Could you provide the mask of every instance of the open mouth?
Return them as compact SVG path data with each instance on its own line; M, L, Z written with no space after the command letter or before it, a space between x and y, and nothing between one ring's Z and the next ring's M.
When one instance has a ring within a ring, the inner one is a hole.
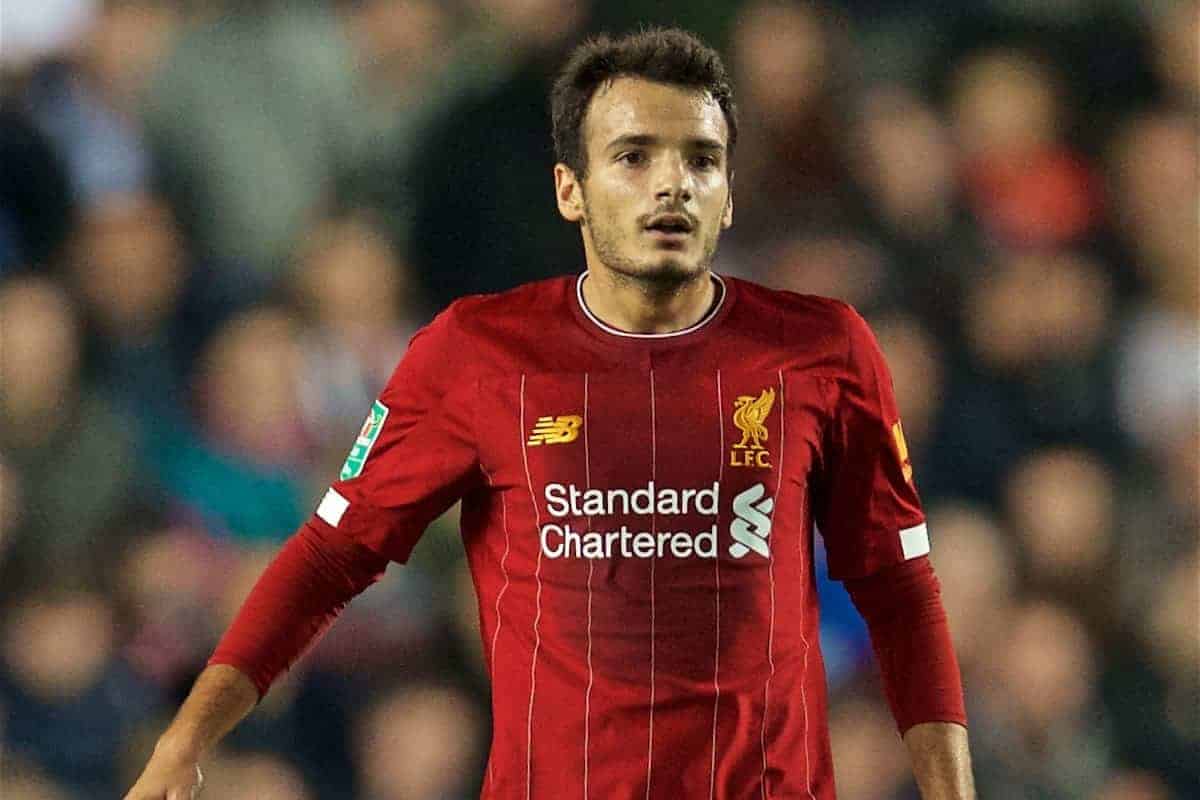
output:
M684 215L669 214L653 217L645 226L646 231L657 238L669 241L680 240L690 235L693 229L691 221Z

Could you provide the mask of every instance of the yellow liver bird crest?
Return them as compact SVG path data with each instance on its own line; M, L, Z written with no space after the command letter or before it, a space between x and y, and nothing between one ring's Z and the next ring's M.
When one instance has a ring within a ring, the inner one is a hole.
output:
M769 439L768 431L764 423L771 411L775 400L775 392L773 388L767 388L756 398L748 395L738 396L734 403L735 409L733 417L734 424L742 433L742 439L733 448L757 450L764 449L760 441Z

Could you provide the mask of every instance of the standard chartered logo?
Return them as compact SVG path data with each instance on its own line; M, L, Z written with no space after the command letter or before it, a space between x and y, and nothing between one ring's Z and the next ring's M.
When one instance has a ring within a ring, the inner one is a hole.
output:
M553 559L661 558L665 557L714 559L718 557L718 516L720 508L720 484L715 482L705 487L679 489L657 485L652 481L640 488L582 489L572 484L551 483L545 486L544 495L548 512L555 519L542 525L539 535L543 555ZM770 531L773 500L762 498L766 488L760 483L734 498L734 519L730 532L735 541L728 552L739 559L751 550L770 557L765 541ZM662 530L631 529L626 523L613 531L576 530L566 518L594 518L637 515L647 517L657 515ZM670 530L670 517L710 517L713 524L702 530Z
M773 499L769 497L760 500L766 492L765 487L761 482L738 494L733 501L733 510L736 517L729 528L734 541L728 550L734 558L741 558L753 551L766 558L770 558L770 552L767 540L771 530L772 521L769 515L773 509Z
M669 554L681 558L715 558L717 554L717 526L715 521L719 507L719 485L716 481L708 487L679 489L658 486L652 481L645 486L635 489L581 489L574 485L551 483L544 488L547 508L552 517L606 517L616 515L657 515L663 518L681 515L705 515L714 518L713 526L703 531L651 531L630 529L627 524L610 531L577 531L568 523L551 522L542 526L540 536L542 552L549 558L605 559L620 556L628 558L660 558Z

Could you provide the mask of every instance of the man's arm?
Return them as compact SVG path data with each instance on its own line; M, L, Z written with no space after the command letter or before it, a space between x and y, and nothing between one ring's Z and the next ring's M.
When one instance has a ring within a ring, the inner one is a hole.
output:
M965 709L960 677L937 581L928 558L923 557L896 564L868 577L845 580L846 587L869 628L887 699L909 752L915 775L923 800L975 800L970 768Z
M206 668L200 675L172 723L159 739L152 756L137 782L125 796L125 800L191 800L198 793L201 781L198 762L218 741L238 724L258 703L259 692L249 677L231 666L218 664Z
M192 800L199 790L199 759L252 710L274 681L323 633L349 601L383 575L387 560L352 541L344 539L309 523L288 540L257 581L171 725L161 737L144 772L125 800Z
M932 722L917 724L908 729L903 738L908 750L921 796L927 800L972 800L976 795L971 771L967 732L966 728L955 723Z

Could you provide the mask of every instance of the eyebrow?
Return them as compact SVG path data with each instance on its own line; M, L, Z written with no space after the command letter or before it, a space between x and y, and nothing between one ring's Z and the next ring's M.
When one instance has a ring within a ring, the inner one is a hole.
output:
M650 134L628 134L616 138L607 145L606 149L610 150L622 146L654 146L662 143L662 137ZM685 144L689 149L701 150L724 151L725 145L718 140L706 137L692 137L685 140Z

